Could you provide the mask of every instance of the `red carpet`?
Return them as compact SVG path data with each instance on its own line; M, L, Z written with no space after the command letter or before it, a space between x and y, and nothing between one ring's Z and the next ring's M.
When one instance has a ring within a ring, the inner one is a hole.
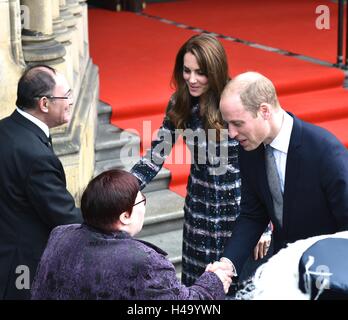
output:
M340 88L332 88L334 89L329 89L317 91L312 91L304 93L292 95L280 96L279 100L282 106L287 110L295 114L303 120L314 123L331 120L335 120L344 117L348 117L348 93L346 89Z
M151 125L147 130L151 132L155 131L161 123L167 102L172 92L169 84L176 53L179 48L194 32L131 13L119 13L92 8L89 12L89 27L91 56L100 69L100 99L110 104L113 108L112 123L124 129L136 130L140 135L146 148L151 140L151 134L143 135L143 127L144 121L150 121ZM323 121L340 119L344 117L348 118L348 96L345 90L340 88L344 78L343 72L337 69L325 67L228 41L222 41L228 55L229 62L232 75L249 70L259 71L272 79L275 83L284 108L311 122L322 122L323 126L334 132L348 146L347 136L345 126L340 123ZM189 165L166 164L172 173L171 189L183 195L187 192L185 188ZM190 1L163 3L155 6L180 5ZM177 143L174 153L182 151L182 144ZM148 5L149 11L153 5Z
M90 28L90 46L92 58L100 68L101 89L100 93L101 99L111 104L114 109L113 117L116 122L123 118L139 117L163 112L171 92L169 84L176 52L179 48L194 32L182 29L130 13L119 13L95 9L89 10ZM226 41L222 41L228 55L232 75L248 70L260 71L271 78L275 82L279 94L286 94L311 90L318 90L329 87L341 86L343 78L343 73L335 69L315 65L296 59L248 47L241 44ZM115 40L106 42L107 37Z
M145 13L157 16L209 31L218 33L297 53L336 63L337 13L337 3L326 0L293 0L289 1L269 0L262 1L258 0L243 1L239 0L184 0L173 2L148 4ZM330 11L330 30L320 30L316 28L316 18L320 16L315 11L318 5L327 5Z

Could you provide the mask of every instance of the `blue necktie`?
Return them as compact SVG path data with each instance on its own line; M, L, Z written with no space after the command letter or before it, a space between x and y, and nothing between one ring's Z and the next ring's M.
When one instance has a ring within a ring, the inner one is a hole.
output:
M266 145L265 150L265 156L266 172L269 186L273 201L274 213L281 227L283 223L283 195L281 189L281 184L279 176L277 169L275 160L272 149L274 149L270 145Z

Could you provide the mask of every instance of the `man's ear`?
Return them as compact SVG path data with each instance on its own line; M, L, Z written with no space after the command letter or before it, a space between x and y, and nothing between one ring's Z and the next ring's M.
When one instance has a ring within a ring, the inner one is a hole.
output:
M125 225L129 225L131 222L131 214L127 211L126 211L122 213L121 214L119 217L120 222Z
M46 113L48 112L48 99L46 97L42 97L38 102L38 106L41 112Z
M272 106L270 104L266 103L261 103L260 106L259 110L261 115L264 120L269 120L271 116L271 110Z

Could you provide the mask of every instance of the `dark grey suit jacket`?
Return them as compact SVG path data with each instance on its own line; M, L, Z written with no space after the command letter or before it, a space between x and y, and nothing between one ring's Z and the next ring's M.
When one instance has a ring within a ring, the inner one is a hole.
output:
M317 235L334 233L338 231L348 230L348 150L330 133L324 129L305 122L292 115L294 120L287 159L285 178L283 213L283 229L279 224L274 214L272 199L267 181L264 156L264 148L263 143L254 151L246 151L240 148L240 165L242 181L241 213L232 234L225 247L224 256L228 257L235 265L239 273L245 260L255 245L270 219L274 225L274 241L275 253L287 243Z
M36 125L15 111L12 115L0 121L0 299L30 299L30 292L26 289L17 290L16 280L20 275L24 276L25 272L15 269L22 265L29 267L30 284L34 277L38 263L43 252L51 230L58 225L74 223L82 221L80 210L75 207L74 199L67 190L64 171L61 163L53 151L44 132Z

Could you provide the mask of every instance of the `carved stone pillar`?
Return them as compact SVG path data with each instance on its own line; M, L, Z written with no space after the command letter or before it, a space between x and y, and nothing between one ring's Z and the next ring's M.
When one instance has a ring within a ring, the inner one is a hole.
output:
M80 86L79 70L79 58L78 35L78 31L76 26L77 22L76 18L70 10L70 7L65 0L60 0L60 15L63 20L63 25L68 28L71 32L71 48L73 67L73 86L74 94L78 94Z
M22 35L23 51L25 60L28 64L43 63L54 65L59 64L64 62L63 58L66 52L64 47L58 42L54 40L53 29L52 6L52 1L30 0L21 0L21 4L29 8L29 13L30 21L29 28L23 30Z
M76 18L77 35L79 36L77 38L79 50L79 75L82 76L86 67L86 64L84 48L84 25L83 8L80 4L78 0L67 0L67 2L70 6L70 11Z
M30 14L30 29L47 35L52 34L52 5L51 1L33 0L21 0L21 4L28 6L30 10L29 14Z
M82 8L83 23L83 27L84 45L84 56L86 61L88 61L89 57L89 42L88 23L88 6L86 2L88 0L79 0L79 2Z
M57 69L65 75L68 81L72 89L74 82L73 76L74 77L73 63L72 44L71 40L72 36L72 31L70 30L63 24L64 20L60 15L60 0L52 0L52 6L53 28L53 32L55 39L63 45L66 51L66 55L64 56L65 62L64 64L60 65Z
M14 110L15 106L17 82L24 67L24 62L22 58L20 38L21 27L20 12L20 7L18 1L0 0L0 19L1 23L0 42L0 99L1 103L0 108L0 118L7 116Z
M79 53L75 56L78 56L78 64L76 67L78 68L77 73L78 83L81 83L81 77L83 76L84 70L83 49L83 29L82 12L82 8L79 4L78 0L66 0L67 5L69 10L75 18L75 22L76 32L74 40L76 41L76 47Z
M21 36L22 28L21 20L22 18L22 11L19 2L15 0L9 0L10 8L10 17L11 39L11 44L13 57L15 63L23 67L25 66L24 56L23 56ZM25 13L23 9L23 19L25 19Z

